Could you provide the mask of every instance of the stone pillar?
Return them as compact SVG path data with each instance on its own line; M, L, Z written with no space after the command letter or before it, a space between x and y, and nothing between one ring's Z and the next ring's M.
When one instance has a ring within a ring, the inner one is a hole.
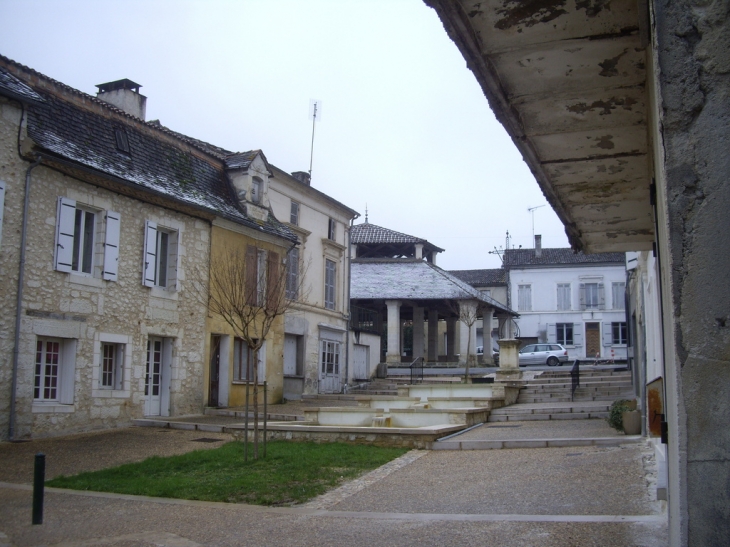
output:
M498 341L500 349L499 369L496 373L496 378L501 381L514 380L518 380L522 378L522 373L519 368L519 358L518 354L520 341L513 338L514 334L511 316L505 319L505 329L504 327L505 336L509 336L509 338L503 338Z
M452 317L448 317L446 323L447 321L447 362L456 362L456 325L457 319Z
M387 312L387 347L386 362L401 364L401 330L400 311L401 301L397 300L386 300Z
M483 316L482 320L483 326L483 361L485 365L489 366L494 364L492 353L492 347L493 343L492 338L492 328L494 312L494 308L488 308L483 311Z
M438 317L438 310L434 309L428 309L428 362L438 362L438 334L439 336L438 328L439 324Z
M460 351L459 364L465 364L468 362L470 366L474 366L477 362L476 357L476 321L473 322L471 326L462 321L459 321L459 353ZM460 312L465 316L475 317L476 311L476 303L469 301L460 301L458 304L460 308Z
M424 356L424 307L413 306L413 360Z

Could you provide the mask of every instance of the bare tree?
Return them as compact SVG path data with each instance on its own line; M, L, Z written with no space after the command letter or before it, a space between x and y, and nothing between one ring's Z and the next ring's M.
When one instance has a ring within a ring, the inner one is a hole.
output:
M479 314L479 308L476 302L466 301L453 301L449 303L451 309L458 317L459 321L465 324L468 328L468 332L466 354L466 361L464 377L464 383L469 383L470 363L470 358L469 351L472 341L472 327L477 322Z
M259 373L258 369L259 353L276 320L286 312L297 298L301 298L303 274L298 263L291 266L297 269L293 277L291 270L286 267L286 263L277 252L263 250L251 245L245 246L224 245L211 254L207 291L202 291L202 285L194 285L194 289L205 301L210 313L220 316L231 328L235 336L243 340L252 356L247 365L246 378L248 391L249 381L253 384L254 442L254 458L258 458L259 436ZM198 276L200 282L204 277Z

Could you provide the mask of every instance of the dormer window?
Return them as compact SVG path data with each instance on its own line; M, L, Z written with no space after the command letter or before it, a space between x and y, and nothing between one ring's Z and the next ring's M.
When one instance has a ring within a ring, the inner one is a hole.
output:
M253 177L251 193L251 201L256 204L261 204L261 199L263 187L263 181L257 177Z
M125 130L121 128L114 128L116 146L119 151L129 154L130 153L130 149L127 135Z

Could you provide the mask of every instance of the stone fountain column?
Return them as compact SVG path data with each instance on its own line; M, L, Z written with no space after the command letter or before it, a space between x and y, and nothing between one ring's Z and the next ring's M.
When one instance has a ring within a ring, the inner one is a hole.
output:
M498 341L500 349L499 362L499 368L495 374L497 381L505 381L520 380L523 374L519 368L519 356L518 356L520 341L514 338L514 334L512 326L512 318L507 316L505 327L504 338Z
M386 363L401 364L401 328L400 313L401 301L397 300L386 300L387 312L387 345Z

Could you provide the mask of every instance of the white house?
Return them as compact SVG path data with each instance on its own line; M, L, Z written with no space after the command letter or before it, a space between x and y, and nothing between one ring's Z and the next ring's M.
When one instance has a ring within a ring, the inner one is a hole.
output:
M562 344L568 349L570 359L606 359L625 360L627 356L627 329L625 300L626 272L624 253L583 254L574 252L568 248L541 248L540 236L536 236L536 249L510 249L505 251L504 264L507 274L510 302L519 314L519 339L526 343L546 342Z

